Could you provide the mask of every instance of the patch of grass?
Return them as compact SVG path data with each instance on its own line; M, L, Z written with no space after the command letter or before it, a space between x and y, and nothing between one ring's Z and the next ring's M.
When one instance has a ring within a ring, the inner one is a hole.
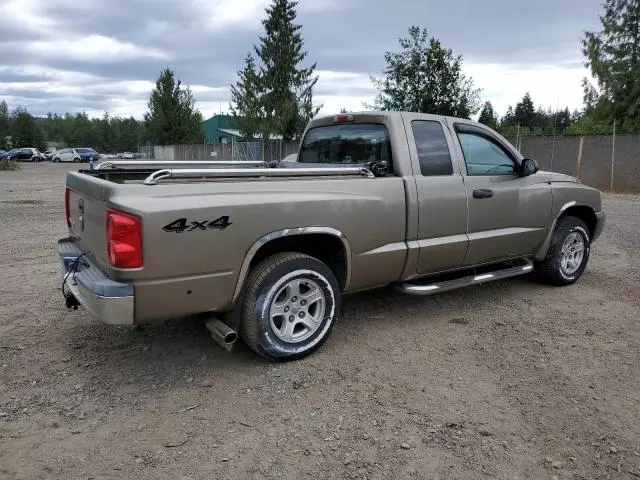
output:
M20 165L17 162L8 160L0 160L0 171L12 171L20 169Z

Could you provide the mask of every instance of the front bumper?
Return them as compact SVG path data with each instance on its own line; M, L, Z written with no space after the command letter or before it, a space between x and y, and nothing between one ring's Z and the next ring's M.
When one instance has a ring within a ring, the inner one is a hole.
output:
M134 321L134 289L131 284L112 281L93 263L86 256L82 256L82 252L71 238L65 238L58 241L58 251L63 268L63 279L66 275L65 290L66 294L72 294L79 302L83 306L103 323L115 325L132 325Z

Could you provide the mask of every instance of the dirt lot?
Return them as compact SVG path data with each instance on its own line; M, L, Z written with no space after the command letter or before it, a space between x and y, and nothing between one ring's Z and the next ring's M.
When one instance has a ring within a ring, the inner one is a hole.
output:
M65 234L62 188L68 165L25 165L20 172L0 172L0 253L2 259L0 317L0 479L66 478L269 479L396 479L635 479L640 478L640 197L606 197L608 225L601 241L595 245L587 272L577 285L566 288L544 287L526 279L516 279L425 298L405 297L388 288L345 298L341 319L326 345L309 359L279 365L260 359L240 343L230 355L215 345L199 320L185 320L133 329L119 329L98 324L84 310L66 311L61 295L55 240Z

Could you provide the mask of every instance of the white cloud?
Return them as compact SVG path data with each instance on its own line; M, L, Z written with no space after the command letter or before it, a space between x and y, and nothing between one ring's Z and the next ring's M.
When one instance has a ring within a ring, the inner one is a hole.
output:
M178 77L191 84L199 108L205 116L227 110L230 97L228 87L235 79L234 72L241 66L244 54L263 32L260 23L269 0L12 0L0 0L0 18L9 19L0 31L0 75L6 74L0 82L0 94L14 106L18 104L33 108L35 113L85 110L89 113L101 114L104 108L114 114L141 117L146 109L146 97L153 87L158 72L166 66L174 69ZM576 10L565 2L546 0L529 8L527 15L496 5L496 19L502 26L499 31L483 31L484 15L493 17L493 13L473 1L456 15L451 15L451 5L433 0L402 0L391 8L382 0L300 0L298 10L310 62L317 60L322 68L314 99L316 104L323 104L322 113L331 114L341 109L362 110L373 101L376 93L366 72L377 74L382 66L383 50L397 48L397 36L404 32L411 18L425 19L450 35L453 49L476 63L465 63L465 70L482 90L482 100L491 100L499 113L503 115L508 105L515 105L528 90L537 105L555 108L558 98L560 107L580 108L582 104L581 78L587 73L576 64L581 60L577 43L583 29L597 26L598 0L582 0L584 8ZM385 29L371 29L381 22L386 25ZM556 65L540 68L540 61ZM524 67L512 65L514 61L521 62Z
M582 77L590 77L587 70L577 67L555 67L521 68L495 64L469 64L465 66L465 72L473 77L475 85L483 90L481 94L483 101L489 100L500 115L505 113L509 105L514 107L522 98L524 94L529 91L536 106L541 106L545 109L550 108L555 111L557 104L561 108L567 106L572 110L583 106L581 83Z
M169 60L168 54L152 47L143 47L99 35L90 35L84 37L52 39L45 41L33 41L28 44L27 51L52 57L60 57L89 63L94 62L100 63L127 60L132 60L144 57Z
M206 26L212 30L221 30L231 28L239 24L243 24L250 25L259 23L265 8L270 2L269 0L193 0L189 3L189 7L197 14L197 20L206 19Z
M0 18L6 19L10 19L20 25L24 25L30 29L39 29L46 30L54 28L56 25L51 19L39 14L40 2L37 0L16 0L14 1L9 1L0 6Z

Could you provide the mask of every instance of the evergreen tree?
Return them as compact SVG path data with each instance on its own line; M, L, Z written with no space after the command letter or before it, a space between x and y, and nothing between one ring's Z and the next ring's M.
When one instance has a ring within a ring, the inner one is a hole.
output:
M44 133L34 118L24 108L16 108L13 114L13 126L12 137L14 148L23 148L27 147L36 148L43 151L47 148Z
M0 148L4 149L8 149L10 147L6 144L7 142L9 136L10 138L10 120L7 102L3 100L4 101L0 101Z
M500 124L501 127L508 127L516 125L515 116L512 105L509 105L506 112L501 121Z
M242 135L246 138L253 138L267 128L263 126L265 119L264 110L261 103L261 93L260 78L256 69L255 60L251 54L246 54L244 70L238 71L238 80L235 85L231 85L231 94L232 100L230 109L235 118L235 122Z
M203 140L202 115L195 108L195 100L191 91L188 87L183 87L181 81L175 78L174 72L168 68L162 71L150 96L148 103L149 110L145 115L146 122L150 140L157 144L181 144L198 143Z
M308 121L319 111L320 107L313 107L312 91L318 80L314 74L316 63L304 68L301 63L306 59L308 52L304 50L304 44L301 32L302 26L295 23L297 1L289 0L275 0L266 10L267 17L262 22L266 34L260 38L260 45L255 48L255 52L262 63L260 79L263 93L262 103L266 114L267 125L273 125L274 133L281 135L286 142L301 135ZM267 127L264 131L265 136L273 132Z
M483 124L493 129L495 129L497 125L497 118L494 111L492 103L490 101L486 101L483 106L478 121Z
M473 88L473 81L462 73L462 56L454 56L452 49L447 49L435 38L428 38L427 30L412 25L408 30L409 37L399 39L401 50L397 52L386 51L384 57L386 65L383 79L371 78L379 92L375 102L375 107L384 110L399 110L446 115L467 118L476 113L479 107L479 90Z
M557 112L556 113L557 117L556 118L556 127L557 131L563 133L570 127L573 122L571 113L568 107L564 107L566 108Z
M245 60L245 68L239 72L239 80L232 89L232 110L237 116L244 115L248 117L241 128L246 135L259 129L264 139L268 139L272 135L281 135L286 142L301 135L308 121L319 111L320 107L313 105L313 89L319 78L313 74L316 68L315 62L306 68L302 65L307 56L301 32L302 26L295 23L297 2L292 0L274 0L266 10L266 17L262 22L265 33L260 38L259 45L254 47L259 66L249 54Z
M527 127L532 128L536 126L536 110L533 101L529 92L527 92L523 97L521 101L516 105L514 119L516 124L518 124L522 127Z
M628 129L640 129L640 0L606 0L604 4L604 13L600 18L602 30L598 32L587 32L582 42L583 52L586 58L586 65L596 79L600 90L599 96L586 79L583 83L587 113L596 118L610 122L616 120Z

